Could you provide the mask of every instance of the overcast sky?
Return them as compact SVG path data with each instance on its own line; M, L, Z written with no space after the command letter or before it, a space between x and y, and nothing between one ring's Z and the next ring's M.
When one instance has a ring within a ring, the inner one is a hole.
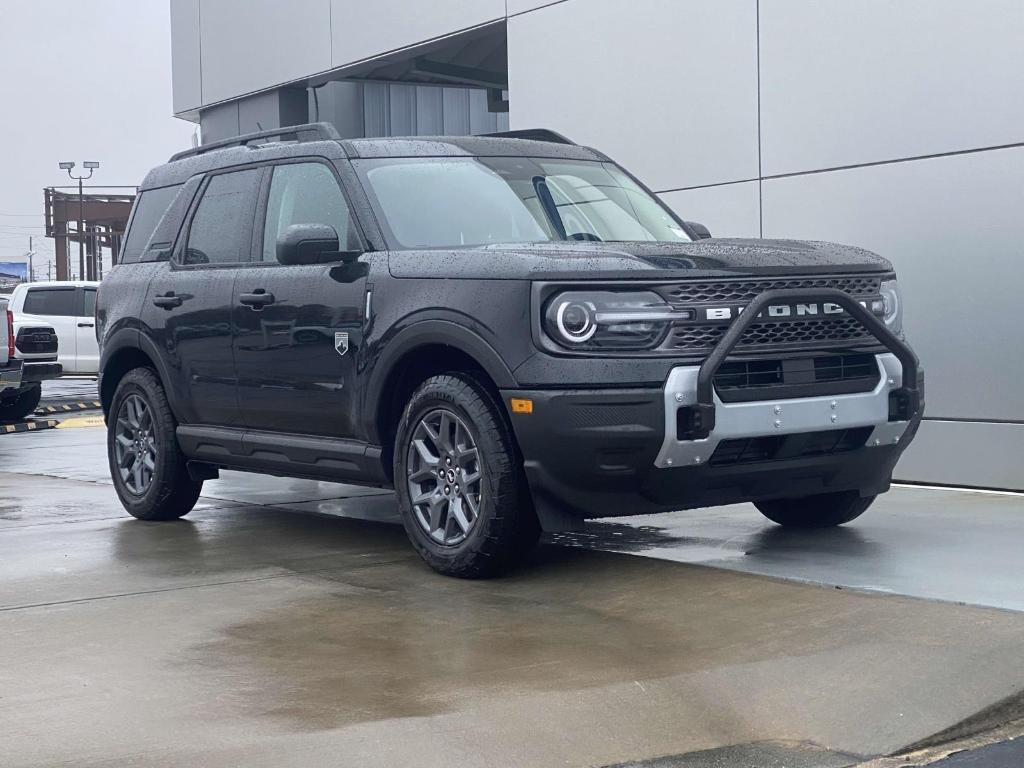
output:
M73 183L56 165L61 160L75 160L80 171L83 159L102 163L93 180L98 184L137 185L152 165L165 161L172 152L189 146L195 125L172 117L169 0L4 0L0 4L0 171L0 261L20 260L28 246L28 234L36 235L36 272L45 279L45 262L53 259L53 240L43 237L43 187Z

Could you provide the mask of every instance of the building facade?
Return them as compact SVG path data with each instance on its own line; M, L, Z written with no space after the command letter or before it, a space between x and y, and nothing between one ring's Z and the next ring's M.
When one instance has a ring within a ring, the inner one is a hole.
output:
M637 174L683 217L705 223L715 235L834 240L875 250L895 262L904 288L907 332L927 368L927 414L919 435L898 466L897 477L909 481L1024 490L1024 337L1016 315L1024 277L1024 7L1020 0L434 0L171 0L174 112L201 125L204 140L324 118L347 136L477 133L544 126L603 150Z

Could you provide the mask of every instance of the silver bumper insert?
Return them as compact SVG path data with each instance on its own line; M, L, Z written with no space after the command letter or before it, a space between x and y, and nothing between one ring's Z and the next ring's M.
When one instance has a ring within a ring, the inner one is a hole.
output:
M677 412L679 408L696 404L699 366L683 366L674 368L670 373L664 391L665 413L665 439L654 464L661 468L702 464L708 461L721 441L729 439L875 426L865 445L872 447L898 443L909 425L907 421L889 422L889 392L902 386L902 367L895 354L876 354L880 375L879 384L871 392L816 397L732 403L723 403L715 392L715 428L706 439L683 441L677 439Z

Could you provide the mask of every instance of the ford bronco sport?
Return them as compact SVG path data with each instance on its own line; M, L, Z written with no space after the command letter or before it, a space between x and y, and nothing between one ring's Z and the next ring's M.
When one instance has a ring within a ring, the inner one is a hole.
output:
M100 286L101 401L107 418L109 463L117 493L130 514L149 521L179 518L194 506L204 483L222 468L395 488L405 528L416 550L435 570L462 577L492 576L519 561L544 531L575 529L584 519L751 501L770 519L785 526L832 526L851 521L889 487L893 466L919 426L923 375L902 334L902 302L891 263L865 250L819 242L713 239L702 226L681 220L638 181L602 154L547 131L522 131L484 137L341 140L329 125L315 124L252 134L179 153L147 175L134 208L120 262Z

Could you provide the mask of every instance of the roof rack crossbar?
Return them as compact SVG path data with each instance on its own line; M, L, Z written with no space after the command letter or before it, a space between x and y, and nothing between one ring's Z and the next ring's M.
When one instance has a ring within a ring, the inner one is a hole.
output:
M576 146L576 143L560 133L547 129L523 129L502 132L482 134L487 137L522 139L570 145Z
M231 138L212 142L190 149L178 152L171 156L168 162L173 162L184 158L197 156L211 151L238 146L244 146L259 139L276 138L293 140L300 143L309 141L328 140L338 140L342 138L332 124L324 122L313 123L283 127L245 134Z

